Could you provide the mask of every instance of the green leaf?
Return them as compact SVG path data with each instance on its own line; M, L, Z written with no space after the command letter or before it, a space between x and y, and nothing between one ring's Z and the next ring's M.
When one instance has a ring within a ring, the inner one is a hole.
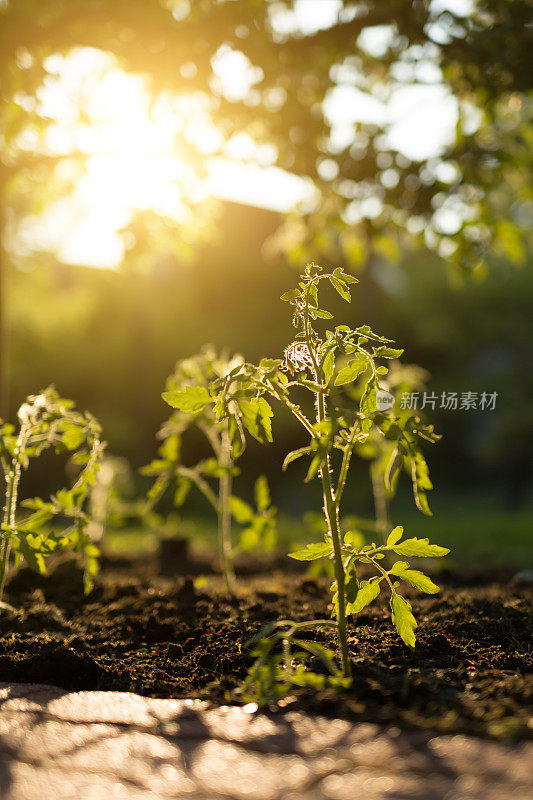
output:
M409 602L395 592L394 592L391 599L392 616L392 620L400 636L406 645L412 649L414 648L416 640L414 629L418 626L412 612L412 608Z
M411 458L411 473L415 503L421 512L429 516L433 515L427 501L426 491L433 488L432 483L429 477L429 470L423 454L418 450Z
M436 545L430 544L427 538L423 539L414 538L404 540L404 541L394 545L391 549L399 555L425 557L441 557L446 555L451 551L447 548Z
M26 538L21 538L20 543L20 550L28 566L34 571L40 574L45 574L45 563L42 555L31 547Z
M399 358L403 354L404 350L402 349L396 349L385 346L382 346L374 349L374 357L377 357L391 359Z
M325 310L321 309L317 307L310 307L311 316L320 318L325 319L332 319L333 315L329 312Z
M85 438L85 431L82 427L68 423L63 424L64 432L62 438L63 444L70 450L75 450L81 445Z
M183 391L174 390L162 393L162 398L173 408L194 413L201 411L212 399L205 387L199 386L189 386Z
M328 541L323 543L315 543L309 544L304 548L288 554L292 558L301 561L311 561L331 556L332 546Z
M404 571L409 569L409 563L405 561L396 561L389 571L389 574L394 575L398 575Z
M258 366L262 369L270 371L278 369L282 365L283 361L279 359L262 358Z
M324 393L324 387L319 384L315 382L304 379L300 379L300 384L304 386L308 389L316 394L320 393Z
M177 483L176 490L174 494L174 504L176 508L181 507L184 503L188 495L192 485L192 483L190 479L182 477L178 477Z
M238 404L241 411L244 424L252 436L262 443L272 442L271 416L273 416L273 412L267 401L261 397L248 398L238 398Z
M360 336L364 336L365 338L369 338L385 343L389 343L393 341L393 340L378 335L373 332L369 325L364 325L355 329L355 333Z
M384 472L384 482L386 490L390 493L394 493L399 475L402 467L402 459L399 454L397 446L392 451Z
M380 586L381 578L362 581L358 592L353 603L349 603L349 610L347 607L347 612L352 614L360 612L365 607L371 603L380 593Z
M360 589L360 585L356 574L354 569L348 576L345 585L345 591L347 603L353 604Z
M325 450L323 452L318 454L314 456L310 464L308 471L304 480L305 484L309 482L317 475L319 471L326 459L327 454Z
M288 291L281 295L280 299L283 301L290 302L295 299L301 295L301 293L300 289L293 289Z
M282 470L285 471L290 463L303 456L311 453L311 447L307 446L289 452L285 458L282 466Z
M254 495L257 508L260 511L266 511L269 507L271 503L271 498L267 478L263 475L257 479L254 488Z
M341 369L336 377L335 382L336 386L344 385L353 382L360 374L366 370L368 363L366 359L362 356L359 356L352 360L348 365Z
M390 574L396 575L416 588L428 594L434 594L439 591L439 587L428 577L421 572L421 571L409 569L409 565L405 562L396 562L390 572Z
M239 541L240 546L243 551L248 552L254 549L258 545L260 540L259 531L253 526L249 526L242 530Z
M329 279L332 285L343 299L350 303L351 300L351 296L350 292L347 287L345 282L333 276L329 276Z
M391 547L397 543L402 537L404 530L402 526L396 526L389 535L387 539L386 546Z
M377 410L377 403L376 399L377 383L373 375L369 379L367 383L360 402L360 409L361 413L367 415L373 413Z
M242 524L250 522L254 519L254 512L251 506L240 498L236 496L231 496L229 500L229 506L232 514L236 521Z
M342 268L338 267L333 270L333 276L347 283L359 283L358 279L350 274L344 272Z
M334 353L331 348L327 353L322 363L322 368L324 376L324 383L327 385L331 379L334 369Z

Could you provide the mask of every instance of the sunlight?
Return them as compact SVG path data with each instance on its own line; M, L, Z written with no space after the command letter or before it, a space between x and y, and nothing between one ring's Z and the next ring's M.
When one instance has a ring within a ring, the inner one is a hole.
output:
M47 60L48 77L40 94L40 114L54 120L44 143L51 154L80 153L85 156L85 170L76 180L71 197L51 204L41 217L28 219L21 227L20 238L23 249L31 248L34 242L47 242L63 261L99 267L114 267L121 261L124 250L118 230L129 222L134 212L150 209L184 224L192 224L190 207L212 196L250 203L280 211L288 211L310 194L310 188L303 180L271 167L277 155L272 147L256 145L247 135L236 135L226 143L210 119L204 98L192 96L162 97L154 101L141 78L121 71L107 54L84 47L65 57L53 56ZM231 97L238 97L249 85L243 77L246 63L222 53L216 71Z
M34 242L46 243L63 262L101 267L116 267L125 253L120 231L137 211L150 209L185 226L194 226L195 215L190 211L212 196L283 212L314 203L316 193L312 183L275 167L276 148L258 144L242 132L226 141L210 117L209 99L200 94L152 96L142 77L122 72L111 55L89 48L79 48L66 56L54 55L46 60L48 75L38 97L40 115L53 120L42 146L50 154L83 154L85 169L75 176L71 197L50 204L42 216L29 218L21 226L17 240L21 250L31 250ZM341 149L353 142L355 123L376 122L388 126L387 142L415 161L439 153L452 137L458 109L428 62L422 62L417 86L409 85L409 75L386 97L359 91L341 66L335 84L326 97L324 112L332 127L331 147ZM262 73L241 53L224 45L213 60L214 81L228 99L239 100L254 92ZM274 26L280 37L297 28L307 33L333 24L340 7L335 0L318 5L311 0L301 0L291 13L277 15ZM363 45L370 52L384 47L391 31L383 25L368 34ZM20 146L28 151L36 146L31 137ZM58 167L68 175L68 161Z

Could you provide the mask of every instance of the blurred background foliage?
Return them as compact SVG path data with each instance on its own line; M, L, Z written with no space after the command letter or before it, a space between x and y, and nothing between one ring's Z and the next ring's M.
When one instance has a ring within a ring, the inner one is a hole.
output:
M436 486L434 508L444 514L470 514L491 509L517 512L531 506L533 477L533 316L531 79L533 75L531 5L527 0L432 0L327 1L336 13L325 23L313 22L313 15L327 0L194 0L46 0L6 0L0 4L0 82L2 87L0 193L3 409L10 415L26 395L50 384L100 417L111 452L129 458L134 470L154 456L156 431L167 413L159 394L177 359L192 354L207 342L243 353L246 358L277 357L291 337L290 319L278 297L295 280L295 269L311 258L326 266L344 265L361 279L351 307L339 307L348 323L367 323L405 348L406 363L417 363L429 373L429 392L498 392L495 411L432 411L430 416L444 439L428 453ZM112 66L142 77L154 115L159 104L190 103L171 141L186 169L180 188L180 213L174 216L155 206L131 210L118 234L122 248L116 269L96 269L62 259L57 240L25 231L59 201L73 195L94 152L89 135L96 122L84 91L68 99L68 124L64 129L43 105L42 87L53 85L60 61L81 47L105 52ZM200 190L210 159L236 156L242 161L298 175L306 189L299 205L229 203ZM406 155L394 138L390 118L356 114L363 98L384 104L395 98L407 118L411 108L398 92L421 85L436 87L453 106L455 125L449 138ZM282 482L278 473L285 451L300 444L297 433L282 416L270 451L252 446L244 459L244 480L251 486L258 472L267 472L276 503L292 513L304 511L314 503L302 488L297 467ZM352 486L354 510L371 513L371 497L363 464ZM236 58L244 77L239 86L223 81L222 59ZM208 146L199 134L199 122L217 132ZM35 476L41 482L54 485L53 470ZM190 457L202 444L192 439ZM400 492L399 507L409 501Z

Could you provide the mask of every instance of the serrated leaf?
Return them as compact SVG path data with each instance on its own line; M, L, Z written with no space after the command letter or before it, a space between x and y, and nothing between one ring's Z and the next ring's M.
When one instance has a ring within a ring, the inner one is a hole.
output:
M352 361L342 369L341 369L336 377L335 382L336 386L344 385L352 382L362 373L366 370L368 361L364 357L360 356L352 360Z
M360 401L360 409L361 413L367 415L373 413L377 410L377 399L376 401L377 384L373 374L368 381Z
M280 299L283 301L289 302L295 299L300 296L301 292L300 289L293 289L288 291L281 295Z
M399 575L404 571L409 569L409 563L405 561L396 561L389 571L389 574L394 575Z
M395 592L394 592L391 599L392 616L392 620L400 636L406 645L412 649L414 648L416 640L414 629L418 626L412 612L411 604Z
M85 431L82 427L68 423L64 423L64 432L62 438L63 444L70 450L75 450L81 445L85 438Z
M404 541L394 545L391 549L399 555L425 557L441 557L446 555L451 551L447 548L436 545L430 544L427 538L423 539L414 538L404 540Z
M236 521L242 524L250 522L254 519L254 512L251 506L240 498L236 496L231 496L229 500L229 506L232 514Z
M252 436L257 439L260 443L272 442L271 416L273 416L273 412L267 401L261 397L248 398L238 398L238 404L242 414L243 423Z
M301 561L311 561L330 556L331 554L331 544L325 542L321 543L316 543L308 544L305 548L289 553L289 556L294 559Z
M338 267L333 270L333 276L344 281L346 283L359 283L358 279L350 274L344 272L342 268Z
M399 358L403 354L404 350L402 349L396 349L385 346L381 346L374 349L374 356L377 357L391 359Z
M162 398L173 408L183 411L195 413L200 411L212 400L206 388L201 386L189 386L183 391L174 390L162 393Z
M389 343L394 341L385 337L377 335L368 325L364 325L355 329L355 333L366 338L370 338L385 343Z
M418 570L408 569L409 565L404 562L396 562L393 568L390 572L396 575L416 588L427 594L434 594L439 591L439 587L428 577Z
M316 307L310 307L310 314L316 318L328 319L332 319L333 315L329 312L323 309Z
M366 580L362 581L356 596L354 602L348 604L347 613L357 613L372 602L380 593L381 588L380 586L381 578L371 580Z
M334 353L331 348L327 353L322 363L322 368L324 376L324 383L327 385L331 379L334 369Z
M281 366L283 362L281 359L262 358L259 364L259 368L267 370L276 370Z
M402 537L404 530L402 526L396 526L390 533L387 539L386 546L391 547L397 543Z
M345 282L333 276L329 276L329 280L332 285L343 299L350 303L351 300L351 296L350 292L347 287Z

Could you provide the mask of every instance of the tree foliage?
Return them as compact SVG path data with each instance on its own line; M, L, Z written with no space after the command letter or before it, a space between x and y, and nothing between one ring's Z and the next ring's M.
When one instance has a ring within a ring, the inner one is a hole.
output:
M155 96L185 95L195 98L224 135L220 153L235 134L248 133L256 142L274 145L276 165L315 182L321 197L307 216L290 220L287 230L294 256L322 254L356 267L372 253L394 254L406 238L417 239L467 268L481 265L491 245L518 261L522 256L521 227L531 192L527 178L531 165L531 46L530 3L525 0L476 0L461 13L455 4L425 0L339 1L337 17L324 30L299 26L293 13L298 1L240 0L125 0L81 2L77 0L9 0L0 8L0 73L5 102L2 116L5 144L2 174L12 191L12 207L19 212L48 201L51 182L43 180L65 155L77 159L76 151L51 152L47 143L49 120L42 116L37 98L49 71L48 55L86 46L111 53L124 69L144 75ZM387 138L388 124L354 123L340 140L324 103L339 86L385 101L400 87L440 82L456 101L458 116L455 139L441 154L409 159L394 149ZM229 92L216 70L217 58L236 53L248 69L242 92ZM190 142L182 143L199 172L204 161ZM33 179L36 193L22 192L25 177ZM509 219L500 220L501 206L513 202ZM443 224L443 213L455 215L455 229ZM380 34L381 46L372 46L369 31ZM56 189L61 190L65 177L56 180Z

